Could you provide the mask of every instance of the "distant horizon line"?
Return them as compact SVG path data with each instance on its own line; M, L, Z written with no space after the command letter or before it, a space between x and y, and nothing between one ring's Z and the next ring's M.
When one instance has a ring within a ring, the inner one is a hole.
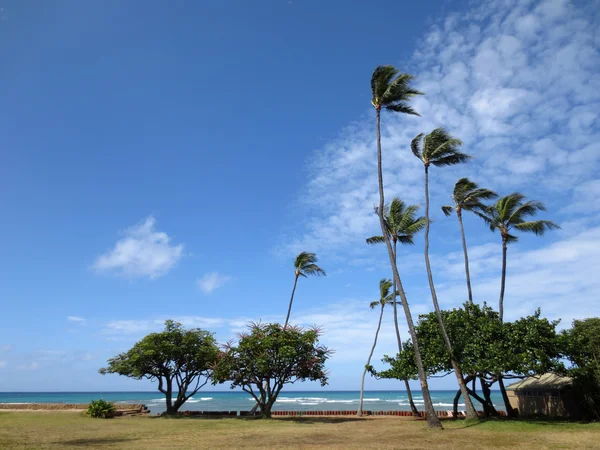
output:
M0 394L76 394L99 393L156 393L158 390L144 390L142 391L134 390L112 391L106 390L92 390L88 391L0 391ZM345 392L360 392L360 389L344 389L342 390L315 389L311 390L289 390L281 391L290 393L297 392ZM242 390L201 390L197 392L208 393L230 393L245 392ZM364 390L364 392L407 392L406 390L398 389L381 389L377 390ZM454 392L458 390L457 388L455 389L429 389L433 392L440 391L449 391ZM422 392L418 389L411 389L411 391ZM499 390L497 389L491 389L492 391Z

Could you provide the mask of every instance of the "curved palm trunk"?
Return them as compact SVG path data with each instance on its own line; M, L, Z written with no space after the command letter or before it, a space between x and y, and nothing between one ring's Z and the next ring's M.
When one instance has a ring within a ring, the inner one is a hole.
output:
M362 376L360 395L359 402L359 407L357 412L357 416L362 416L363 408L364 387L366 374L368 370L368 366L370 365L371 359L375 350L378 338L378 335L380 331L383 314L384 308L382 304L381 308L378 325L376 331L373 344L364 370Z
M506 238L502 237L502 267L501 282L501 286L499 302L499 315L500 321L503 321L503 304L505 288L506 273L507 251L507 245Z
M426 217L425 234L425 259L428 278L430 288L433 302L443 339L447 350L450 356L452 365L465 403L467 419L479 419L477 413L469 396L467 388L460 368L454 358L451 343L444 324L436 293L431 270L429 258L429 230L430 226L429 213L428 171L428 165L425 163L425 213Z
M469 304L473 304L473 300L471 286L468 255L467 248L465 233L462 218L462 213L460 209L457 209L457 215L458 219L461 233L465 265L466 279L468 291Z
M288 324L291 312L294 296L296 288L299 275L296 275L295 278L293 289L291 296L287 314L284 326L284 330L286 329Z
M402 343L399 329L398 318L398 314L396 300L396 294L397 290L396 286L395 277L393 280L393 317L398 347L398 354L402 353ZM412 412L414 416L419 417L421 416L413 400L411 389L408 380L403 380L405 384L405 388L409 402L410 407ZM397 264L397 242L394 238L393 243L393 250L395 263Z
M427 378L424 369L421 354L413 321L405 293L403 289L391 243L387 232L383 216L384 204L384 196L382 166L381 136L380 133L380 109L376 109L376 116L377 146L378 169L379 205L378 213L382 233L387 248L394 279L401 299L413 345L415 361L421 386L427 418L429 428L443 428L440 420L437 416L431 400Z

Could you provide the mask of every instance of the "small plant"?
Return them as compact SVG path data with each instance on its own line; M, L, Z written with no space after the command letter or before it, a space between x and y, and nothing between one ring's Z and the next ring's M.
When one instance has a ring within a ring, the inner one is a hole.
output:
M94 418L108 418L113 417L116 410L114 403L100 399L98 400L93 400L88 406L86 414Z

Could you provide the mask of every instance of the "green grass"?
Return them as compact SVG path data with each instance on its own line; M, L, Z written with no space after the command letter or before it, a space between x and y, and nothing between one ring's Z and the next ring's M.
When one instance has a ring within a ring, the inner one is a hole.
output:
M0 412L0 449L122 448L127 449L186 449L190 448L223 449L277 448L365 449L418 448L428 449L513 448L597 448L600 444L600 424L585 424L554 421L518 421L496 420L479 423L444 420L445 431L429 431L424 421L395 417L369 417L365 418L347 417L280 418L269 420L227 418L221 419L191 418L128 417L113 419L92 419L80 413L64 412Z

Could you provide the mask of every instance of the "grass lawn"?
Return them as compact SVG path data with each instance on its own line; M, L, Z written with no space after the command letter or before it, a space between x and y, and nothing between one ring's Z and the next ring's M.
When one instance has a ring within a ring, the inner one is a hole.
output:
M600 448L600 424L586 424L544 421L490 421L479 424L462 422L444 421L445 431L429 431L424 421L395 417L375 417L359 418L347 417L281 418L266 420L228 418L224 419L192 418L128 417L104 420L89 418L78 412L0 412L0 449L49 449L91 447L104 448L149 449L198 448L202 449L291 448L345 449L354 448L366 449L419 448L427 449L518 448Z

